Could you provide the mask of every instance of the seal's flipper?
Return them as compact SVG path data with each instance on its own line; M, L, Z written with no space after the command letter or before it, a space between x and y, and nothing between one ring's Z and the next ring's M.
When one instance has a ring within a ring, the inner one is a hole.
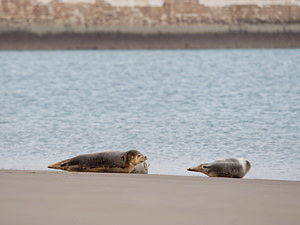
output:
M67 162L63 162L65 163L61 163L60 166L61 167L63 167L67 165Z
M201 168L209 169L213 166L206 164L201 166L203 167Z
M67 167L69 168L65 169L71 172L80 172L80 171L82 168L82 166L78 165L73 165L69 166Z
M68 166L67 164L69 160L69 159L65 160L64 160L60 162L53 164L52 164L47 167L53 169L68 170Z

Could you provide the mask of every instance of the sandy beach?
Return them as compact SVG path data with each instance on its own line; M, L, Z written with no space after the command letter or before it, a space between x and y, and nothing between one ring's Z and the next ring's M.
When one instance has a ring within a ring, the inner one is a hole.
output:
M124 174L74 173L50 171L27 171L1 170L0 175L0 207L1 215L0 223L4 225L67 224L202 224L273 224L300 224L300 181L286 181L241 179L211 178L200 176L178 176L156 175Z

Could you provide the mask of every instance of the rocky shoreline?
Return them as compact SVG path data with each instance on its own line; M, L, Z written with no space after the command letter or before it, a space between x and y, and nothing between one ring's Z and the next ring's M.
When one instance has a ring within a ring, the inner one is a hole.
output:
M219 25L217 26L205 26L175 27L171 26L161 27L147 27L117 26L113 27L97 26L88 28L80 26L73 26L69 27L59 26L27 26L23 27L13 26L8 27L0 26L0 50L33 50L40 49L44 50L67 49L196 49L219 48L300 48L300 26L296 25L276 25L236 26Z

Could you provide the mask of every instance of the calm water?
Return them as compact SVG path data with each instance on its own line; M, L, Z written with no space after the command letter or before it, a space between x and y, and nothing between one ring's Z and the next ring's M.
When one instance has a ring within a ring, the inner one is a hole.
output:
M28 169L47 170L47 165L78 154L110 150L122 150L137 149L148 156L150 164L149 173L154 174L163 174L205 176L199 173L187 172L186 168L205 162L226 157L244 157L252 163L252 168L245 178L300 180L300 49L254 50L238 50L180 50L98 51L0 51L0 169Z

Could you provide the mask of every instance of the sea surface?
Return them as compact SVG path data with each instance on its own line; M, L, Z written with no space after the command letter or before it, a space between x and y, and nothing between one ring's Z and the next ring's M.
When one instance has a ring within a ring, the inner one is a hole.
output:
M248 159L253 166L245 178L292 180L300 180L300 49L221 49L217 50L78 50L52 51L0 51L0 169L48 170L47 165L79 154L103 151L137 149L149 157L149 174L160 174L198 176L207 175L186 171L188 167L222 158L235 157Z

